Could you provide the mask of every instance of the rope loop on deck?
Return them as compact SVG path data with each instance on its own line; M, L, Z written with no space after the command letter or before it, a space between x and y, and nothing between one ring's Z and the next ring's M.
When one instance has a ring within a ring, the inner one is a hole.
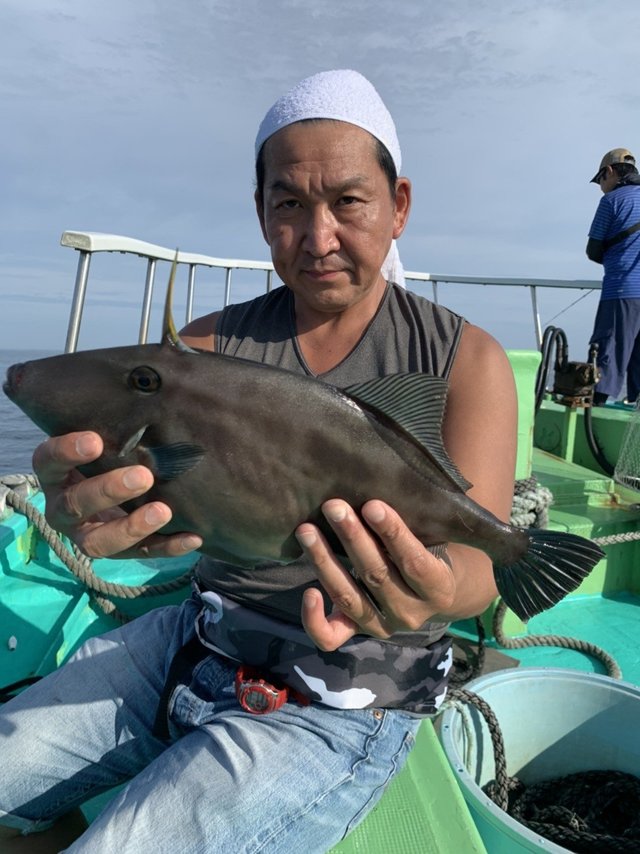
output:
M592 643L580 639L557 635L531 635L517 638L509 637L503 632L503 623L507 608L503 600L499 600L494 611L492 629L493 636L498 644L505 649L519 649L537 646L543 646L558 647L575 650L591 656L601 661L610 677L616 679L622 679L622 671L613 657L600 647Z
M6 504L24 515L59 559L84 586L98 606L106 613L123 622L127 622L130 618L116 607L111 598L131 599L166 594L182 589L189 584L191 577L191 569L171 581L149 585L128 585L109 582L101 578L94 572L91 560L79 550L75 543L70 550L60 535L50 526L45 517L28 499L24 489L19 490L9 486L4 495ZM11 479L23 477L29 491L39 486L34 475L17 476L12 474ZM6 485L6 477L1 482Z

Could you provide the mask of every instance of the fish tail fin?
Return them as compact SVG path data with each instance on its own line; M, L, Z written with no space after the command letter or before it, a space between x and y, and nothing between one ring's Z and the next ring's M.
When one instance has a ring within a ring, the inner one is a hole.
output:
M577 587L605 554L593 541L570 533L531 528L526 531L529 538L529 546L523 557L513 564L498 566L494 564L494 575L499 592L506 604L521 620L526 621L540 612L553 606Z

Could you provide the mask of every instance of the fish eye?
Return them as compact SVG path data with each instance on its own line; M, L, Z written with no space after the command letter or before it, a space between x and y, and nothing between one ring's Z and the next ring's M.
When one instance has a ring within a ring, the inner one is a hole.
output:
M148 366L140 366L133 369L129 375L128 380L128 386L137 391L147 394L156 392L161 386L161 379L158 373Z

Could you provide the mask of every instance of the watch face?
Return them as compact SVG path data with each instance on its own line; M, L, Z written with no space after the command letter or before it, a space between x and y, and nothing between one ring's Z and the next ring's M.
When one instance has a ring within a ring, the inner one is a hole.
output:
M260 714L271 710L274 706L277 698L261 686L248 686L243 689L241 696L241 704L251 712Z

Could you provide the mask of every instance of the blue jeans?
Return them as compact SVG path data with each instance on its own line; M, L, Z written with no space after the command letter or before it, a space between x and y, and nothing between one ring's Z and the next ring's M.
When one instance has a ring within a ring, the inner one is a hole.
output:
M151 731L168 669L175 652L193 636L196 604L189 600L182 605L158 609L108 634L88 641L66 665L0 708L0 823L28 832L45 829L53 820L101 792L126 783L68 852L111 852L191 854L224 850L239 852L326 852L362 820L407 758L420 721L403 712L386 710L334 710L319 705L301 706L292 701L270 715L254 716L242 711L234 695L235 664L214 654L197 663L188 685L179 684L170 698L170 742L160 741Z

